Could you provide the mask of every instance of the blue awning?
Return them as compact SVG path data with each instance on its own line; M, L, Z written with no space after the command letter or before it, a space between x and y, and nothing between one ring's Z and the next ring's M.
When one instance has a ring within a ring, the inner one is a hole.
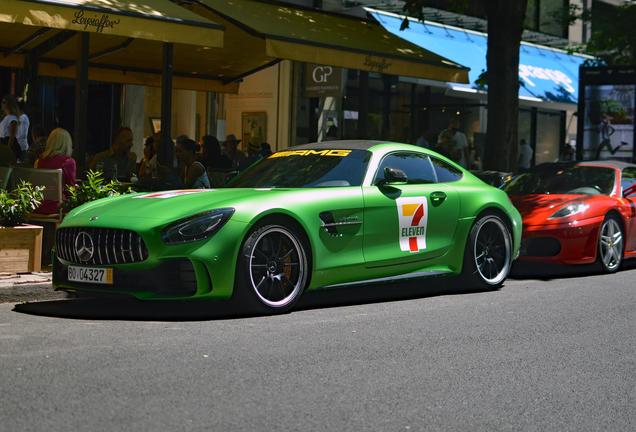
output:
M411 20L409 28L400 31L403 17L374 10L367 9L368 13L390 32L426 49L470 68L469 77L470 84L453 84L453 88L480 89L476 82L482 72L486 71L487 34L470 31L426 21ZM564 51L522 42L520 50L519 76L521 83L519 97L543 101L576 104L578 97L577 93L578 87L579 67L589 56L570 54Z

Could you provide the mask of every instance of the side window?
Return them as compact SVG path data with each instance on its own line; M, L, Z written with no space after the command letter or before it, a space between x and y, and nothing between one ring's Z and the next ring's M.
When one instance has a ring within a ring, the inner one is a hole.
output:
M420 184L435 183L436 179L434 171L429 159L426 155L422 155L414 153L393 153L384 157L379 166L374 179L374 185L379 180L384 178L384 169L387 167L396 168L404 171L408 179L408 184Z
M461 171L445 162L434 157L430 157L432 162L437 176L437 181L440 183L453 182L461 179L463 175Z
M621 183L623 194L627 189L632 187L632 186L636 185L636 168L631 167L623 169L621 179ZM636 197L636 190L629 194L630 197Z

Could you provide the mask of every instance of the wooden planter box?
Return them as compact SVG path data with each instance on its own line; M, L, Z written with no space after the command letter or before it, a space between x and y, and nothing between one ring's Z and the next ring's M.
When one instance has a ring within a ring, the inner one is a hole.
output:
M25 225L13 227L6 227L0 226L0 272L18 273L31 272L39 272L41 269L43 226Z

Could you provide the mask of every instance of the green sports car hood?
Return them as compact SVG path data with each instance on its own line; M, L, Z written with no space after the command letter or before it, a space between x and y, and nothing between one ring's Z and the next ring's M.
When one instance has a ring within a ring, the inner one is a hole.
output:
M98 217L102 220L115 219L145 219L160 222L169 222L218 208L235 207L246 200L262 198L271 194L280 194L284 190L262 189L198 189L196 190L179 190L125 195L93 201L75 209L66 217L70 219L81 219L93 217Z

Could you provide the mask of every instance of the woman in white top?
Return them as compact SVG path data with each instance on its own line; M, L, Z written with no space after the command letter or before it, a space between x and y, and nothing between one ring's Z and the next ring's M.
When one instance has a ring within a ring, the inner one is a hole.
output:
M18 105L20 112L17 136L17 140L21 150L23 156L29 148L29 144L28 139L29 135L30 121L28 116L25 112L25 105L23 101L19 101Z
M19 159L22 153L20 146L17 139L18 133L20 111L16 100L12 95L7 95L2 98L1 106L4 116L0 122L0 145L8 145L12 151L16 159Z

